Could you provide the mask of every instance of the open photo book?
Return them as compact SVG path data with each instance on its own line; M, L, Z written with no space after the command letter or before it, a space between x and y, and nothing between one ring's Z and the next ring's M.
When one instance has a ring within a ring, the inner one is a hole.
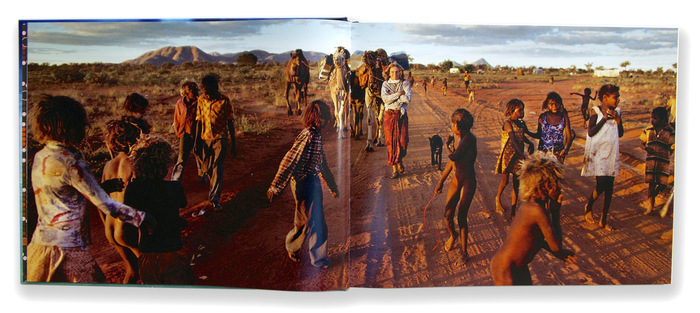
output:
M353 287L386 288L515 285L661 285L672 284L678 28L367 23L336 19L291 19L95 20L19 20L21 163L21 280L23 284L53 284L206 287L306 291L346 290Z

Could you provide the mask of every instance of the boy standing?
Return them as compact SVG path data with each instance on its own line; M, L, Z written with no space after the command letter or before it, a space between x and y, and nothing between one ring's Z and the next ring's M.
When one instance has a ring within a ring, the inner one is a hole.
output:
M196 120L201 127L198 131L203 142L199 156L203 161L202 170L209 180L210 188L208 198L214 211L221 211L220 198L222 190L221 182L223 178L224 162L229 144L231 156L236 158L236 149L235 132L233 120L233 110L229 98L219 92L218 77L213 73L202 78L203 93L198 99L196 115ZM193 213L193 217L204 215L206 210L202 209ZM231 141L227 141L229 136Z
M188 159L190 152L194 146L194 137L196 133L195 125L195 121L197 106L197 100L199 95L196 83L188 81L182 84L180 91L181 97L176 103L173 122L173 126L176 136L179 137L179 150L177 162L172 171L171 180L181 181L183 171Z
M454 220L455 210L457 212L459 231L459 239L461 247L462 258L465 263L468 259L468 255L466 246L468 235L467 215L476 190L476 177L474 167L477 154L477 139L470 131L473 125L474 120L472 115L465 109L459 108L452 114L451 123L451 129L458 144L456 149L448 156L450 161L445 169L439 182L435 189L435 194L442 193L443 183L454 168L454 177L450 183L448 188L445 212L445 224L450 236L444 247L446 251L450 251L454 244L455 238L457 234L454 229Z

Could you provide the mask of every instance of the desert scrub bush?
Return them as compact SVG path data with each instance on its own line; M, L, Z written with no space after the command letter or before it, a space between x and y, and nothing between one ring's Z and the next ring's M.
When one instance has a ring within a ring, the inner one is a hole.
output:
M276 107L286 107L286 102L284 98L284 94L282 93L276 93L274 96L274 98L271 104Z
M162 76L157 73L151 72L144 75L141 77L140 84L145 85L152 86L160 84L162 81Z
M495 82L487 81L488 82L475 83L472 88L470 84L470 88L477 89L496 89L500 88L500 85L499 84Z
M242 114L235 119L236 127L236 132L244 133L244 134L248 133L257 135L261 135L265 134L273 128L273 126L263 118L254 115Z
M164 119L149 119L149 123L151 124L151 132L157 134L168 134L173 133L174 135L174 130L172 126L172 120L168 119L162 120Z
M77 69L71 68L58 67L53 71L52 76L55 81L61 83L69 83L82 82L85 76L85 75Z
M172 103L157 99L153 99L149 101L149 107L146 114L148 119L161 119L165 118L170 120L174 114L175 106L175 100ZM172 120L169 121L172 122Z
M116 84L117 80L112 77L109 73L105 72L100 72L98 73L94 72L90 72L85 75L85 76L83 80L86 84L91 85L112 85Z

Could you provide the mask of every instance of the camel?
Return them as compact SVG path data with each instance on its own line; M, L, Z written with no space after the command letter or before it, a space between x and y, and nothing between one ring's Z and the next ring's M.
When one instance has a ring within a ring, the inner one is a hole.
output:
M308 61L305 58L301 49L296 49L294 52L290 53L291 59L287 62L285 70L285 78L286 82L285 99L287 105L289 117L294 114L289 99L289 91L293 88L297 106L296 113L297 115L301 115L301 103L303 98L304 107L307 105L308 85L310 77Z
M379 146L383 146L383 112L384 108L381 96L381 88L383 83L386 78L384 74L385 67L388 66L388 59L384 50L380 48L375 51L365 51L363 55L363 65L357 69L358 77L360 77L360 84L364 89L366 110L368 118L368 133L366 151L373 151L374 142Z
M333 61L334 65L331 71L329 81L329 86L331 93L331 97L333 101L335 110L335 126L337 130L339 139L343 139L347 138L344 133L348 123L349 115L348 105L351 103L350 98L350 88L348 80L348 75L350 71L347 61L350 57L349 51L342 47L338 47L333 55Z
M349 78L350 85L351 103L353 118L351 126L351 137L355 138L356 140L360 140L363 134L362 129L362 119L364 114L365 98L365 89L360 86L359 78L356 71L350 71Z

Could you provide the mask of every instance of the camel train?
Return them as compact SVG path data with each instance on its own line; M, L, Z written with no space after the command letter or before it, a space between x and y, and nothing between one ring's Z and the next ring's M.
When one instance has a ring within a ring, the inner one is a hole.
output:
M319 79L328 81L332 99L335 108L334 112L336 120L334 124L340 140L346 138L345 131L349 128L351 136L360 141L362 134L362 119L367 115L368 130L366 151L373 151L374 145L381 146L385 145L383 137L383 103L381 97L381 86L388 76L387 70L390 60L385 50L380 48L375 51L365 51L362 56L362 64L354 70L349 66L351 56L348 50L343 47L337 47L334 53L320 60L319 65ZM352 123L350 117L352 113Z

